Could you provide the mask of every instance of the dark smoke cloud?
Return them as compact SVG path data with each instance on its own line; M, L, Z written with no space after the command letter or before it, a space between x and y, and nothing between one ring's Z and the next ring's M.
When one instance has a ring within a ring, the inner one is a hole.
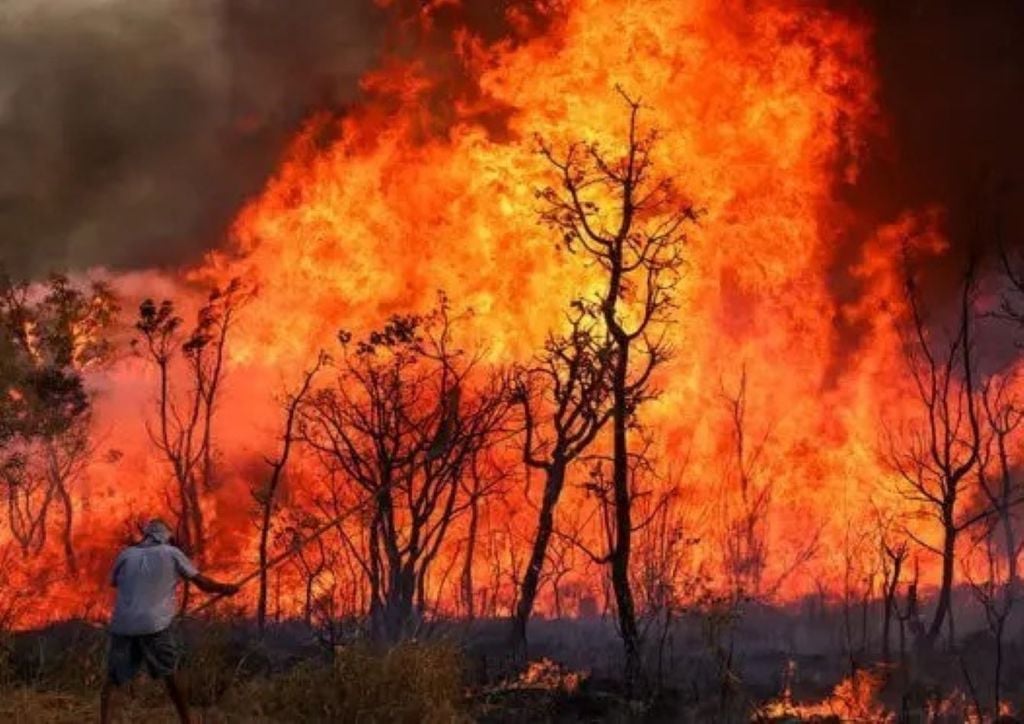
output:
M874 48L880 86L878 98L889 135L874 141L857 184L845 190L854 222L840 243L831 276L832 288L839 303L855 301L863 290L849 270L860 258L863 246L882 224L893 222L905 212L941 208L944 234L952 247L947 255L916 260L920 294L928 323L940 333L957 318L960 288L969 254L980 254L983 287L995 297L1004 286L997 253L1001 245L1014 255L1024 249L1024 108L1024 3L1013 0L837 0L841 9L865 13L875 29ZM988 326L982 352L988 369L996 369L1017 354L1005 326ZM836 357L836 373L842 371L846 355L857 351L864 329L847 327L841 319L839 333L845 353Z
M26 274L100 264L120 268L187 263L218 241L236 208L270 175L285 143L303 116L318 107L339 108L356 96L359 76L376 61L384 22L371 0L7 0L0 4L0 258L11 271Z
M880 103L891 133L889 139L878 143L854 192L853 202L862 212L862 218L872 224L895 218L904 210L935 205L945 208L949 238L960 257L971 244L990 251L996 239L990 231L995 217L1001 219L1007 244L1019 246L1024 239L1024 92L1024 3L1014 0L867 0L866 7L876 29L874 41L880 81ZM959 261L955 252L941 274L955 277ZM989 230L979 235L975 230L980 218Z

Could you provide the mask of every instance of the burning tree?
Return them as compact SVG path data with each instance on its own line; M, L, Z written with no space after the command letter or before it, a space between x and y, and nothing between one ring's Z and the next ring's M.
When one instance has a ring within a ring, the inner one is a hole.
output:
M41 552L46 542L51 508L59 507L63 518L61 537L66 564L71 575L77 570L74 546L74 506L71 488L83 473L94 447L90 439L92 396L86 385L86 371L108 359L112 348L107 336L118 306L109 287L99 282L86 287L78 286L62 275L53 275L45 286L35 287L0 279L0 380L5 394L0 395L0 476L6 492L9 529L25 554Z
M280 441L280 453L275 457L265 459L270 471L265 484L253 490L252 494L259 507L259 589L257 603L257 622L261 633L265 628L267 611L269 550L271 532L279 488L296 442L296 435L301 409L317 375L329 359L322 353L314 365L304 374L297 388L287 394L284 403L284 417ZM307 612L309 607L307 590Z
M747 415L747 371L744 365L735 393L727 391L723 382L721 396L728 412L733 452L732 460L733 474L725 476L739 488L739 498L735 501L734 486L726 485L723 503L725 510L723 549L725 560L725 570L737 601L746 597L759 598L763 592L764 575L768 560L768 513L771 503L772 481L761 481L758 468L772 429L767 427L762 435L752 436ZM738 512L732 512L738 506Z
M185 333L181 332L185 321L176 312L174 303L167 300L158 305L150 298L141 303L135 327L142 336L141 340L133 340L133 347L158 368L157 427L147 426L153 443L170 465L174 476L176 498L171 505L177 517L177 539L199 559L203 557L207 532L202 502L205 493L214 487L215 434L214 429L216 404L222 385L228 339L238 311L252 294L236 279L222 289L214 289L197 313L195 325ZM185 384L174 374L175 362L179 357L183 361Z
M481 507L490 497L501 492L503 483L509 478L508 469L493 455L485 455L482 451L472 456L468 474L464 477L462 494L466 497L469 518L467 528L460 583L462 604L468 620L473 620L477 616L476 596L477 592L473 572L477 557L481 525Z
M986 505L979 522L982 529L975 541L984 561L984 577L978 576L967 561L964 567L964 575L984 612L986 624L994 640L993 702L992 711L998 714L1002 703L1002 689L1004 674L1005 642L1009 621L1018 603L1020 592L1019 562L1024 549L1016 528L1014 509L1024 502L1024 487L1014 459L1014 447L1019 444L1018 431L1024 423L1024 409L1012 391L1018 381L1012 376L987 380L982 387L981 400L986 426L977 473L979 486Z
M933 336L927 326L910 260L910 248L905 244L903 249L905 274L904 289L910 320L908 327L902 330L906 359L922 417L901 434L888 433L888 459L902 481L901 491L905 497L930 509L942 527L942 543L939 549L915 537L919 544L942 558L942 571L937 606L922 643L930 645L937 639L950 611L955 572L957 539L960 533L978 521L978 517L965 514L961 509L961 495L979 461L983 440L982 423L977 396L978 386L974 344L973 302L975 294L975 261L970 261L960 285L953 326L942 335Z
M882 579L881 586L883 613L881 636L881 655L884 662L891 662L891 633L894 617L899 621L899 607L898 602L899 588L909 552L909 545L906 537L896 530L896 515L876 505L875 510L875 532L878 549L877 557ZM905 653L905 634L901 625L900 634L900 653L902 658Z
M371 626L376 637L393 641L407 635L426 606L426 580L456 518L468 509L471 499L463 494L463 477L468 474L475 455L491 444L508 407L503 385L495 379L473 387L478 362L452 346L452 317L444 297L432 314L395 316L381 329L354 343L348 333L340 335L344 350L336 386L316 391L306 404L302 424L303 438L313 447L329 473L337 473L360 492L369 512L364 516L369 538L361 565L369 581Z
M628 108L628 131L624 149L611 155L596 142L574 142L561 154L542 140L541 152L557 174L557 182L537 192L544 206L542 219L562 237L566 249L579 254L600 274L604 286L593 301L611 341L609 386L612 405L612 451L613 535L607 556L625 654L625 677L628 688L636 683L641 672L639 637L634 599L630 581L630 561L633 530L630 447L630 427L635 425L639 407L656 395L651 373L671 355L664 335L676 306L672 300L683 262L684 225L697 219L694 209L681 198L670 178L656 176L653 151L659 134L641 129L638 120L643 105L618 89Z
M525 654L527 623L532 611L542 578L542 572L554 528L555 511L564 487L569 466L587 450L612 415L610 376L612 357L611 337L601 324L600 311L592 303L576 301L569 319L569 330L565 335L549 335L543 352L532 366L517 371L515 397L523 417L523 457L525 465L544 474L544 489L538 512L537 524L513 622L512 636L514 646Z

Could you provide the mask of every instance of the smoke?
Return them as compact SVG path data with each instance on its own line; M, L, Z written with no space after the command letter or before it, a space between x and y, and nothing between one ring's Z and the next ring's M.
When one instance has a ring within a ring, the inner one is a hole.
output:
M381 11L369 0L280 2L271 0L7 0L0 9L0 231L0 259L13 273L26 274L97 265L126 268L186 264L218 242L237 207L272 173L284 145L302 118L315 108L340 108L356 97L360 74L375 64L384 25Z
M1005 0L986 2L871 0L867 4L876 30L874 42L880 81L879 102L890 130L889 138L876 146L854 191L853 203L864 221L873 225L897 218L903 210L937 206L946 210L945 229L954 250L945 268L934 269L939 287L955 283L962 272L962 258L969 245L990 252L997 239L992 229L1001 224L1004 242L1020 248L1024 229L1024 135L1019 132L1024 113L1024 4Z
M921 299L933 326L949 325L959 312L957 292L963 280L968 254L976 252L983 256L982 275L985 287L998 289L1003 280L995 258L999 244L1012 251L1024 249L1024 136L1018 129L1024 106L1024 4L1016 2L963 3L952 0L915 1L892 0L836 1L840 10L864 13L874 29L873 42L879 85L877 98L887 133L873 139L856 184L839 189L850 211L830 273L831 288L839 304L857 304L864 289L850 271L860 262L864 246L884 226L901 218L904 213L939 210L940 230L951 246L946 254L917 260ZM996 368L1017 355L1003 328L995 331L985 351L990 367ZM839 336L847 353L857 350L863 330L839 322ZM837 368L843 367L843 356L837 359Z

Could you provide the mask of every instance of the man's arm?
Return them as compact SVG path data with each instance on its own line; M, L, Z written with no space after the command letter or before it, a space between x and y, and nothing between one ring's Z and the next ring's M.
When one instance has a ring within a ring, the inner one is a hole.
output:
M178 572L183 578L193 583L201 590L208 593L223 595L233 595L240 589L237 585L220 582L203 575L180 549L174 548L174 555Z
M189 579L193 583L201 590L207 593L223 595L232 595L238 592L239 586L232 584L217 581L197 572L196 574Z

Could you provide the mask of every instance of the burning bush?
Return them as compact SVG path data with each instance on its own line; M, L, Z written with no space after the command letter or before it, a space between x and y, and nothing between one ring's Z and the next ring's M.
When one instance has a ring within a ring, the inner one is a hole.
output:
M788 687L781 697L761 709L760 715L771 720L823 720L883 722L894 721L894 716L879 702L879 695L885 683L884 675L876 672L861 670L840 682L829 697L818 703L803 704L795 702Z

